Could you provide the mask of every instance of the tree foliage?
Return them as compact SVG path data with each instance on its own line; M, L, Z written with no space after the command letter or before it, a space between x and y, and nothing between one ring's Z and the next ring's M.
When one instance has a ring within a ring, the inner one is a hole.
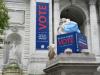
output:
M0 0L0 29L3 30L7 27L8 27L8 21L9 17L8 14L8 10L6 6L5 7L5 3L4 0Z

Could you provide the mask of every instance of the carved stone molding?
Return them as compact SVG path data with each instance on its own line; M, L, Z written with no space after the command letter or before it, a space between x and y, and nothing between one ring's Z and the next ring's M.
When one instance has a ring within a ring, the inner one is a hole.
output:
M18 32L18 27L16 26L14 26L10 29L14 32Z
M49 60L46 58L36 58L34 57L30 59L30 63L37 62L47 62Z

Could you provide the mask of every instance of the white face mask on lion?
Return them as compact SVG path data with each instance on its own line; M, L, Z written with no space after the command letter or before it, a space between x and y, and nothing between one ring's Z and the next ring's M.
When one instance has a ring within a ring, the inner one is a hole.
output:
M78 24L76 22L72 21L68 18L66 19L67 18L62 18L59 26L57 31L58 33L58 35L63 34L72 33L70 32L75 32L80 33L80 31L78 27Z

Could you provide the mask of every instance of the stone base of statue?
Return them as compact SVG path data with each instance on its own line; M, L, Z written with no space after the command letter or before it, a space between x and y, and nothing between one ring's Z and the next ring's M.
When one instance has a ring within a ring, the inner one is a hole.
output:
M4 66L2 73L2 75L23 75L23 72L19 65L18 65L14 59L12 60L10 60L10 62Z
M48 62L46 66L46 70L45 68L44 71L46 74L47 75L93 75L97 70L97 68L100 64L100 63L98 63L97 64L96 59L94 54L90 54L86 55L83 53L74 53L70 55L62 54L59 55L53 59L49 61Z
M17 60L15 59L9 59L8 61L8 65L10 63L17 63Z

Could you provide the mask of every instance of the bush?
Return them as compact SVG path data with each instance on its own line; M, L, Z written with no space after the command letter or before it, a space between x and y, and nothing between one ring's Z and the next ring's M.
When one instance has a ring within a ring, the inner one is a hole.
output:
M8 10L6 6L5 7L5 3L4 0L0 0L0 30L4 30L7 26L8 28L8 21L9 17L8 14Z

